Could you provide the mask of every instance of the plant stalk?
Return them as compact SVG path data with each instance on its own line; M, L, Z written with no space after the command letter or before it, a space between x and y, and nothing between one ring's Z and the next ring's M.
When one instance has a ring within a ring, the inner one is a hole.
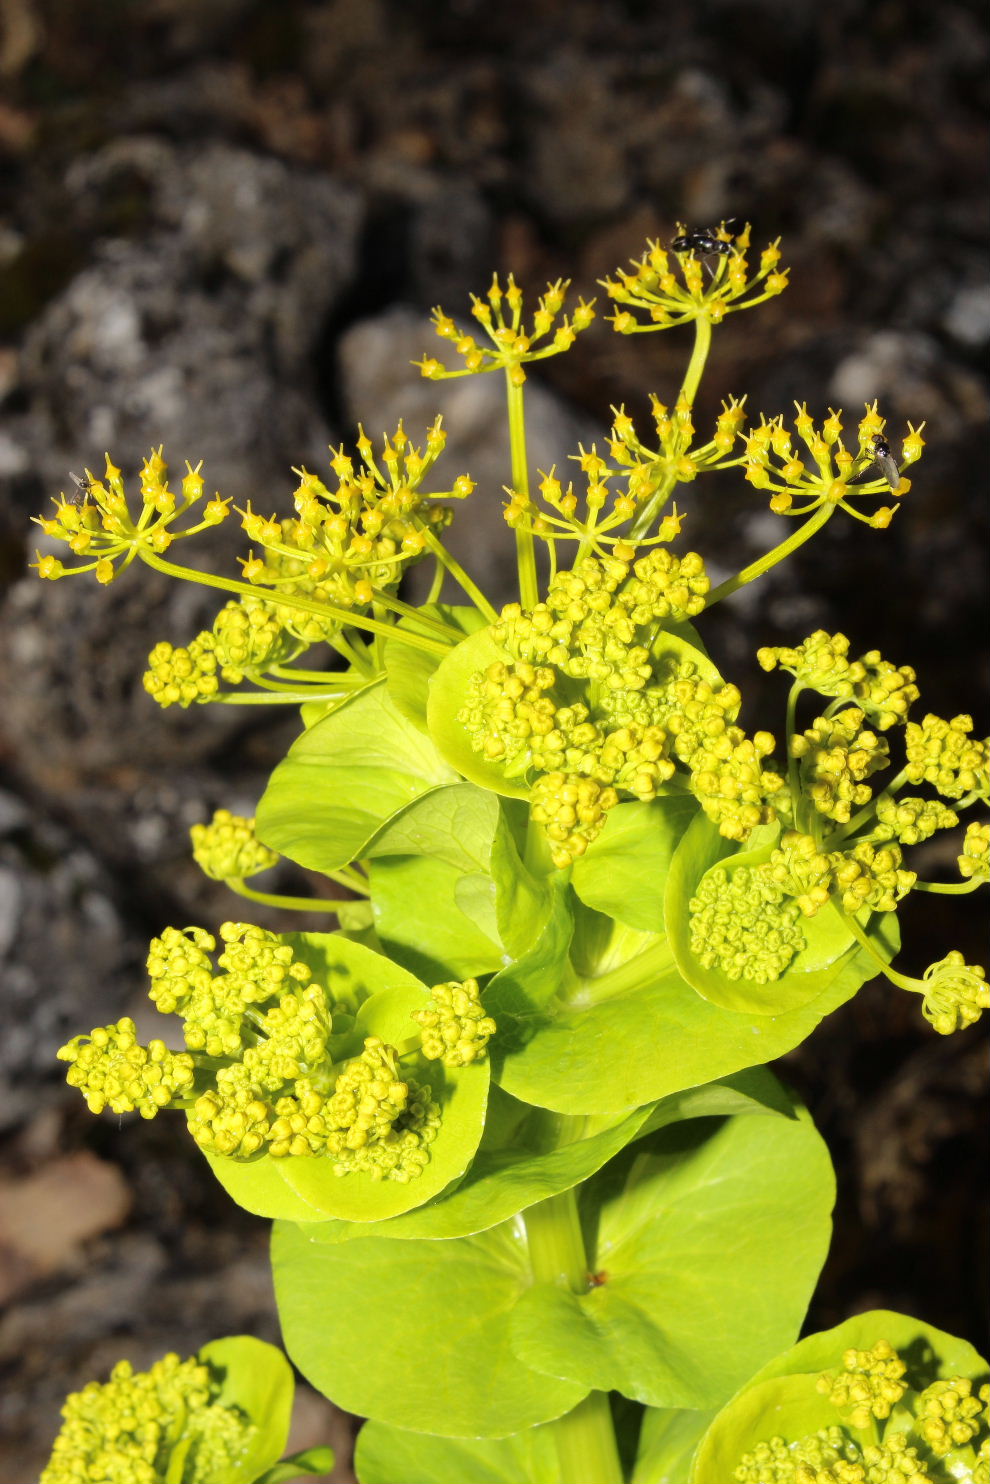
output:
M571 1189L532 1206L523 1214L534 1281L558 1285L577 1295L589 1291L588 1262L578 1215L576 1190ZM567 1415L546 1424L555 1441L561 1478L574 1484L624 1484L607 1392L593 1391Z

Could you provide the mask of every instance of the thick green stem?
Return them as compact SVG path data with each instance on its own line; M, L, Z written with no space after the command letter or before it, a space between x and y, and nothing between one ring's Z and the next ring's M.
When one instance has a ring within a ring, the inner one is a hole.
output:
M572 1189L529 1207L522 1217L527 1237L534 1282L557 1285L577 1295L589 1291L589 1266L578 1215L576 1190ZM622 1484L623 1479L607 1393L595 1390L567 1415L545 1425L555 1441L561 1479L576 1484Z
M528 509L530 495L529 474L526 441L524 409L524 383L516 384L513 379L516 367L506 366L506 380L513 491L520 495ZM519 580L520 602L524 608L533 608L539 600L534 538L532 532L520 524L515 529L517 561Z
M700 316L694 320L695 332L695 342L679 396L679 402L693 405L710 349L712 329L711 320L706 316Z
M985 883L986 878L979 878L975 877L967 881L956 883L941 883L916 881L911 889L925 892L951 895L960 894L967 894L977 889Z
M450 642L444 642L376 620L362 613L358 613L296 594L286 595L211 573L183 567L142 548L141 556L147 565L172 577L197 583L241 596L262 597L281 606L313 614L323 619L334 619L344 624L373 632L431 653L446 655L450 649Z
M734 577L727 580L709 593L705 608L710 608L716 603L761 576L779 562L789 556L815 534L826 522L834 512L835 506L830 503L823 503L814 512L790 537L744 569Z

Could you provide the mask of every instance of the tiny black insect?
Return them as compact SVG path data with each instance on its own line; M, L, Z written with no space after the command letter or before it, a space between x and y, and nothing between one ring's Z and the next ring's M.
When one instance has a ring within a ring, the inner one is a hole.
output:
M68 504L76 505L85 499L92 491L94 487L94 482L91 478L79 476L70 470L68 475L76 487L74 492L69 495Z
M702 258L715 254L728 257L734 250L734 239L738 234L731 229L738 224L734 218L723 224L721 230L728 234L728 240L718 235L719 228L694 228L672 239L671 248L676 253L691 253Z
M890 447L886 440L880 435L875 434L872 441L872 450L874 463L879 466L880 472L887 481L892 491L896 492L900 484L900 472L897 464L892 455Z

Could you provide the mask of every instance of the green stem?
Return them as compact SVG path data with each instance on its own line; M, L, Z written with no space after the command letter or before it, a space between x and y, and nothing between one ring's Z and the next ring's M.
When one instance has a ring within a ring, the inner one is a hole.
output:
M362 628L431 653L445 655L449 652L450 644L421 635L327 603L297 595L284 595L243 582L211 573L183 567L142 548L140 555L145 564L171 577L191 581L223 591L257 598L264 592L272 603L312 614L324 619L334 619L346 625Z
M352 674L340 671L317 671L298 668L291 665L280 665L276 664L269 667L268 673L282 679L300 681L309 684L319 684L333 688L351 686L360 687L368 684L369 676L362 674Z
M695 342L678 400L693 405L710 349L712 329L711 320L706 316L699 316L694 320L695 332Z
M433 552L442 568L450 574L489 622L494 622L499 616L496 610L475 582L432 531L424 526L419 526L428 547Z
M761 576L779 562L789 556L815 534L826 522L834 512L835 506L830 503L823 503L790 537L745 568L734 577L727 580L709 593L706 608L711 607L740 588Z
M796 678L790 689L787 704L785 727L785 741L788 757L788 786L794 811L795 826L799 830L803 828L803 820L799 814L799 803L803 802L800 792L799 759L792 754L791 741L796 732L796 714L798 699L804 687Z
M414 620L421 626L440 636L444 636L448 648L462 636L459 632L448 625L423 613L420 609L407 604L393 595L376 588L373 589L375 602L383 608L393 612L402 617Z
M307 898L260 892L246 886L242 879L225 879L225 885L232 891L249 900L272 907L293 910L337 913L340 904L323 899Z
M207 704L251 705L256 704L287 704L300 705L314 700L337 699L343 700L354 693L350 687L340 690L331 684L324 691L313 686L298 692L287 691L277 691L219 692L209 697Z
M530 493L524 410L524 384L516 385L513 381L514 366L506 365L506 382L513 491L522 496L528 509ZM520 599L523 608L533 609L539 600L534 538L532 532L520 524L515 530Z
M959 883L931 883L916 881L911 889L926 892L951 895L960 894L967 894L975 890L985 882L986 878L975 878Z
M589 1287L588 1263L578 1214L575 1188L528 1207L522 1218L526 1232L534 1282L555 1285L575 1294L585 1294ZM593 1391L568 1414L545 1425L555 1439L561 1479L573 1484L580 1480L592 1484L622 1484L623 1479L607 1392Z
M907 990L924 994L926 990L926 986L901 974L893 969L871 942L868 936L853 916L836 904L844 921L855 938L874 960L883 974L897 987Z
M705 315L694 319L695 337L692 352L678 398L678 404L693 406L710 349L712 329L711 321ZM644 506L630 528L629 539L634 542L649 531L679 482L672 471Z

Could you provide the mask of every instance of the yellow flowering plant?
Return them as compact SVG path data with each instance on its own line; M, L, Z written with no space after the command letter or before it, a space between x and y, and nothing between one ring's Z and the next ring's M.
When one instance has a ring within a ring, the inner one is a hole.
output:
M909 851L990 797L987 745L967 717L924 714L913 669L823 630L757 653L762 667L791 676L779 737L741 725L742 695L708 655L702 634L707 611L787 557L840 513L881 532L904 501L923 443L920 427L895 438L874 402L848 425L837 410L747 420L745 397L727 397L710 433L696 433L695 405L715 326L785 290L777 242L750 261L750 233L722 227L678 234L603 282L615 333L693 333L682 384L651 399L648 427L616 408L603 446L577 450L574 477L531 468L524 414L530 364L571 350L598 310L557 281L528 309L512 276L471 300L475 330L436 310L444 355L417 363L427 380L494 373L504 379L511 454L504 514L516 546L518 594L498 607L443 542L460 501L499 498L463 472L441 474L445 432L438 419L416 445L405 429L332 451L328 472L300 469L289 512L236 511L249 544L237 577L180 565L174 545L235 514L192 465L172 490L162 451L152 453L130 486L113 462L41 518L40 577L90 573L106 584L136 564L215 588L224 600L211 629L156 644L143 683L158 705L298 705L302 728L248 820L223 810L191 832L196 863L252 904L336 913L332 931L280 934L250 922L170 927L149 948L150 999L180 1032L142 1044L130 1019L74 1036L58 1053L93 1112L181 1112L215 1175L239 1204L272 1221L275 1286L288 1354L317 1388L367 1421L356 1454L361 1484L510 1479L516 1484L815 1483L986 1479L985 1428L974 1412L982 1363L962 1344L897 1315L857 1322L850 1375L809 1390L804 1376L835 1362L824 1337L807 1366L785 1369L827 1249L834 1184L828 1153L804 1110L766 1068L877 974L915 995L937 1034L966 1030L990 1004L985 972L953 948L919 975L896 968L898 911L914 891L972 892L988 879L988 824L976 820L959 837L959 882L920 882ZM680 544L691 485L736 469L785 524L780 541L733 576L713 584L703 555ZM283 856L348 890L333 902L273 894L251 883ZM414 563L432 573L424 602L406 602L401 579ZM788 1427L755 1431L754 1392ZM902 1358L916 1329L932 1354L926 1364Z

